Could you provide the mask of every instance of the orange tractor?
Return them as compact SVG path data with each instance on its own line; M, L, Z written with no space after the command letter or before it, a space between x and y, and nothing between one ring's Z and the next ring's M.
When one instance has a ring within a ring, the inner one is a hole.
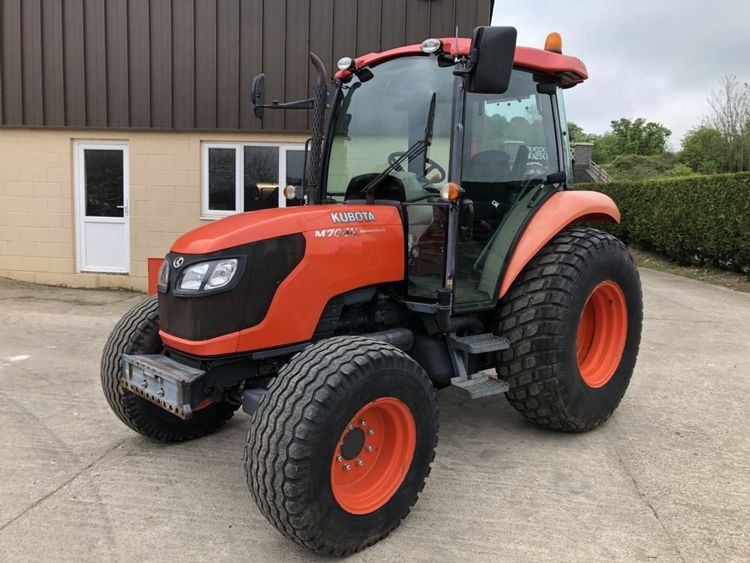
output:
M133 430L159 441L188 440L218 430L240 408L252 416L245 451L246 478L253 497L266 518L289 538L314 552L341 555L358 551L390 534L418 499L434 458L438 432L436 389L451 386L472 399L504 394L514 408L535 425L566 432L589 431L608 419L623 397L635 365L642 325L642 298L638 272L626 247L614 236L582 224L619 221L619 210L608 197L594 192L570 190L571 160L562 91L586 80L588 71L578 58L563 55L558 34L550 35L545 50L517 47L515 28L479 27L471 39L446 38L340 61L332 83L315 55L310 56L319 78L312 99L266 103L263 74L254 79L252 98L258 117L267 109L312 109L313 127L306 154L306 176L302 186L287 186L284 191L292 206L235 215L189 232L174 243L159 273L158 295L133 308L114 328L102 356L102 381L105 395L116 415Z

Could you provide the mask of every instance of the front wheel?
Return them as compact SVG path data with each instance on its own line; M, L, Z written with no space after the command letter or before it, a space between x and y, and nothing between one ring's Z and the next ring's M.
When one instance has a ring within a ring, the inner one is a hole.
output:
M625 245L612 235L590 228L571 228L561 233L546 245L521 273L505 299L499 314L498 332L509 339L511 347L497 356L497 374L508 381L510 389L506 396L511 404L533 423L552 429L573 432L593 429L609 418L619 404L629 384L638 353L642 323L642 296L638 271Z
M304 350L283 368L270 387L253 418L246 445L246 476L251 493L261 511L276 528L302 546L321 554L348 555L379 541L397 527L415 503L429 473L437 440L438 420L435 391L428 377L419 365L402 351L383 342L362 337L337 337L322 341Z
M145 436L158 441L175 442L193 439L214 432L223 426L233 415L237 407L225 402L217 402L195 412L191 419L184 420L123 388L120 384L123 354L159 354L165 350L159 334L158 303L156 297L152 297L135 306L123 316L113 329L103 351L101 361L101 382L105 397L114 414L130 428Z

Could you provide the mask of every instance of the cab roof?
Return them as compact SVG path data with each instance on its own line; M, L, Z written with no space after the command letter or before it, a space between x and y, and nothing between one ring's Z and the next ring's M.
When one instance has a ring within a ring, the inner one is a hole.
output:
M588 79L588 72L583 62L578 58L541 49L517 46L514 59L514 66L551 75L557 79L561 87L566 88L572 87ZM404 56L423 54L419 43L379 52L372 52L356 58L354 62L356 68L372 67L389 60ZM443 46L442 51L453 56L468 56L470 51L471 39L467 38L452 38L441 38ZM335 74L335 78L340 80L346 78L352 74L350 70L340 70Z

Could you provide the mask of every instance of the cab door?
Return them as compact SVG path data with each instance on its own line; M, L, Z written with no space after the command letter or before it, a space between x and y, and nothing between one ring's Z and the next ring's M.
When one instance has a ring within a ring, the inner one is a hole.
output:
M446 286L446 252L448 244L448 228L450 213L450 204L431 202L402 203L405 231L406 257L406 278L405 298L412 301L435 302L438 290Z
M464 124L465 130L460 184L465 191L464 197L473 201L474 217L470 240L458 241L456 247L454 286L454 311L465 311L494 307L503 270L519 234L538 207L559 187L545 184L547 176L566 168L559 141L558 114L555 95L540 92L532 73L514 69L508 91L503 94L467 94L464 103Z

